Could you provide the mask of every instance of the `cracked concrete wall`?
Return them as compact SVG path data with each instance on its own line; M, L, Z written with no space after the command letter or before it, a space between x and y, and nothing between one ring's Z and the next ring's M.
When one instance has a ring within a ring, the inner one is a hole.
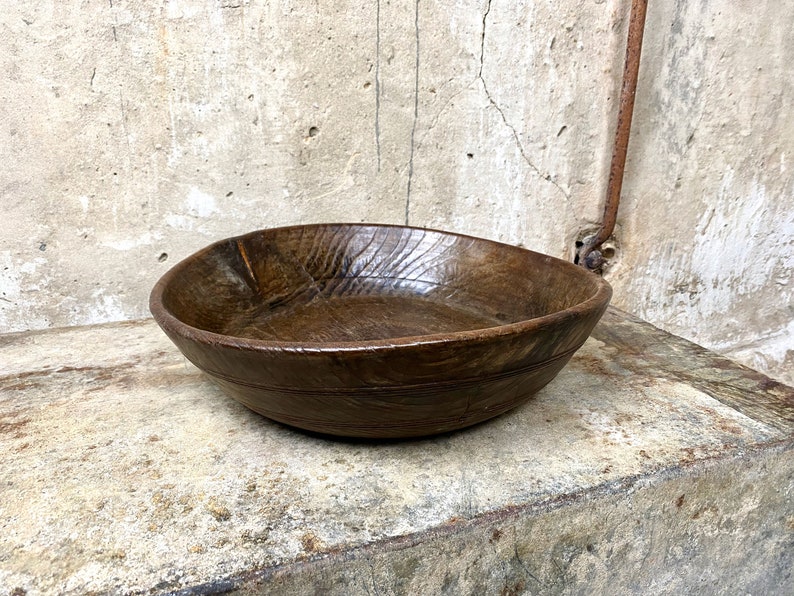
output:
M637 100L638 129L633 137L620 235L625 241L625 256L610 274L620 304L660 326L794 385L794 140L794 43L790 34L794 27L794 1L764 2L680 2L655 4L647 39L647 55Z
M211 241L257 228L320 221L368 221L429 226L488 237L571 259L574 243L598 221L607 171L629 1L620 0L505 2L374 0L367 2L223 0L211 2L122 0L18 3L0 0L1 141L0 332L144 317L149 289L168 267ZM651 2L625 192L616 234L619 253L607 276L616 289L614 303L661 326L794 384L794 254L793 141L794 2L689 2Z

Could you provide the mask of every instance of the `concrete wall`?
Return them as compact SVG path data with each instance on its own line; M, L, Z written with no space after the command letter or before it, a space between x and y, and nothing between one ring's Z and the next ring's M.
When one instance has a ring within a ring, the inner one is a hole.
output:
M0 214L0 332L146 317L148 289L169 266L213 240L262 227L318 221L371 221L430 226L494 238L571 259L575 240L593 228L600 215L622 59L629 0L441 1L258 0L168 1L121 0L53 2L0 0ZM606 275L615 287L615 304L666 328L794 384L794 107L794 0L651 1L625 192L616 234L618 258Z

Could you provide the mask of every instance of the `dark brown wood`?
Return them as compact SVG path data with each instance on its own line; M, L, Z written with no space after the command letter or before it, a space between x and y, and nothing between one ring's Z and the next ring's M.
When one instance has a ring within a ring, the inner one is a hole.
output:
M562 260L493 241L425 229L379 225L327 224L263 230L218 242L184 260L165 274L152 291L149 305L157 322L185 355L233 397L262 415L287 424L325 434L365 437L410 437L449 431L480 422L523 403L555 377L588 336L610 302L611 287L599 277Z

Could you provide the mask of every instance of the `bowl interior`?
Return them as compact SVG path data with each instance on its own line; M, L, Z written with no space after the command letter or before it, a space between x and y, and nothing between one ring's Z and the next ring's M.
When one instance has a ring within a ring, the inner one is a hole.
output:
M600 288L600 279L571 264L524 249L472 237L409 227L340 224L305 226L265 230L218 242L181 262L161 280L163 307L181 322L195 328L227 336L279 342L356 342L455 333L518 323L564 310L593 298Z

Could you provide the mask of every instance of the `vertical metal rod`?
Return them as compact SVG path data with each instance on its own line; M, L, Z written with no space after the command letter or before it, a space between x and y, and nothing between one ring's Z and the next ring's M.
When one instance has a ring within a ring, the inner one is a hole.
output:
M616 130L602 222L598 232L579 250L578 263L589 269L600 269L603 259L600 253L593 253L611 236L615 226L620 199L635 98L648 0L632 0L625 61Z

